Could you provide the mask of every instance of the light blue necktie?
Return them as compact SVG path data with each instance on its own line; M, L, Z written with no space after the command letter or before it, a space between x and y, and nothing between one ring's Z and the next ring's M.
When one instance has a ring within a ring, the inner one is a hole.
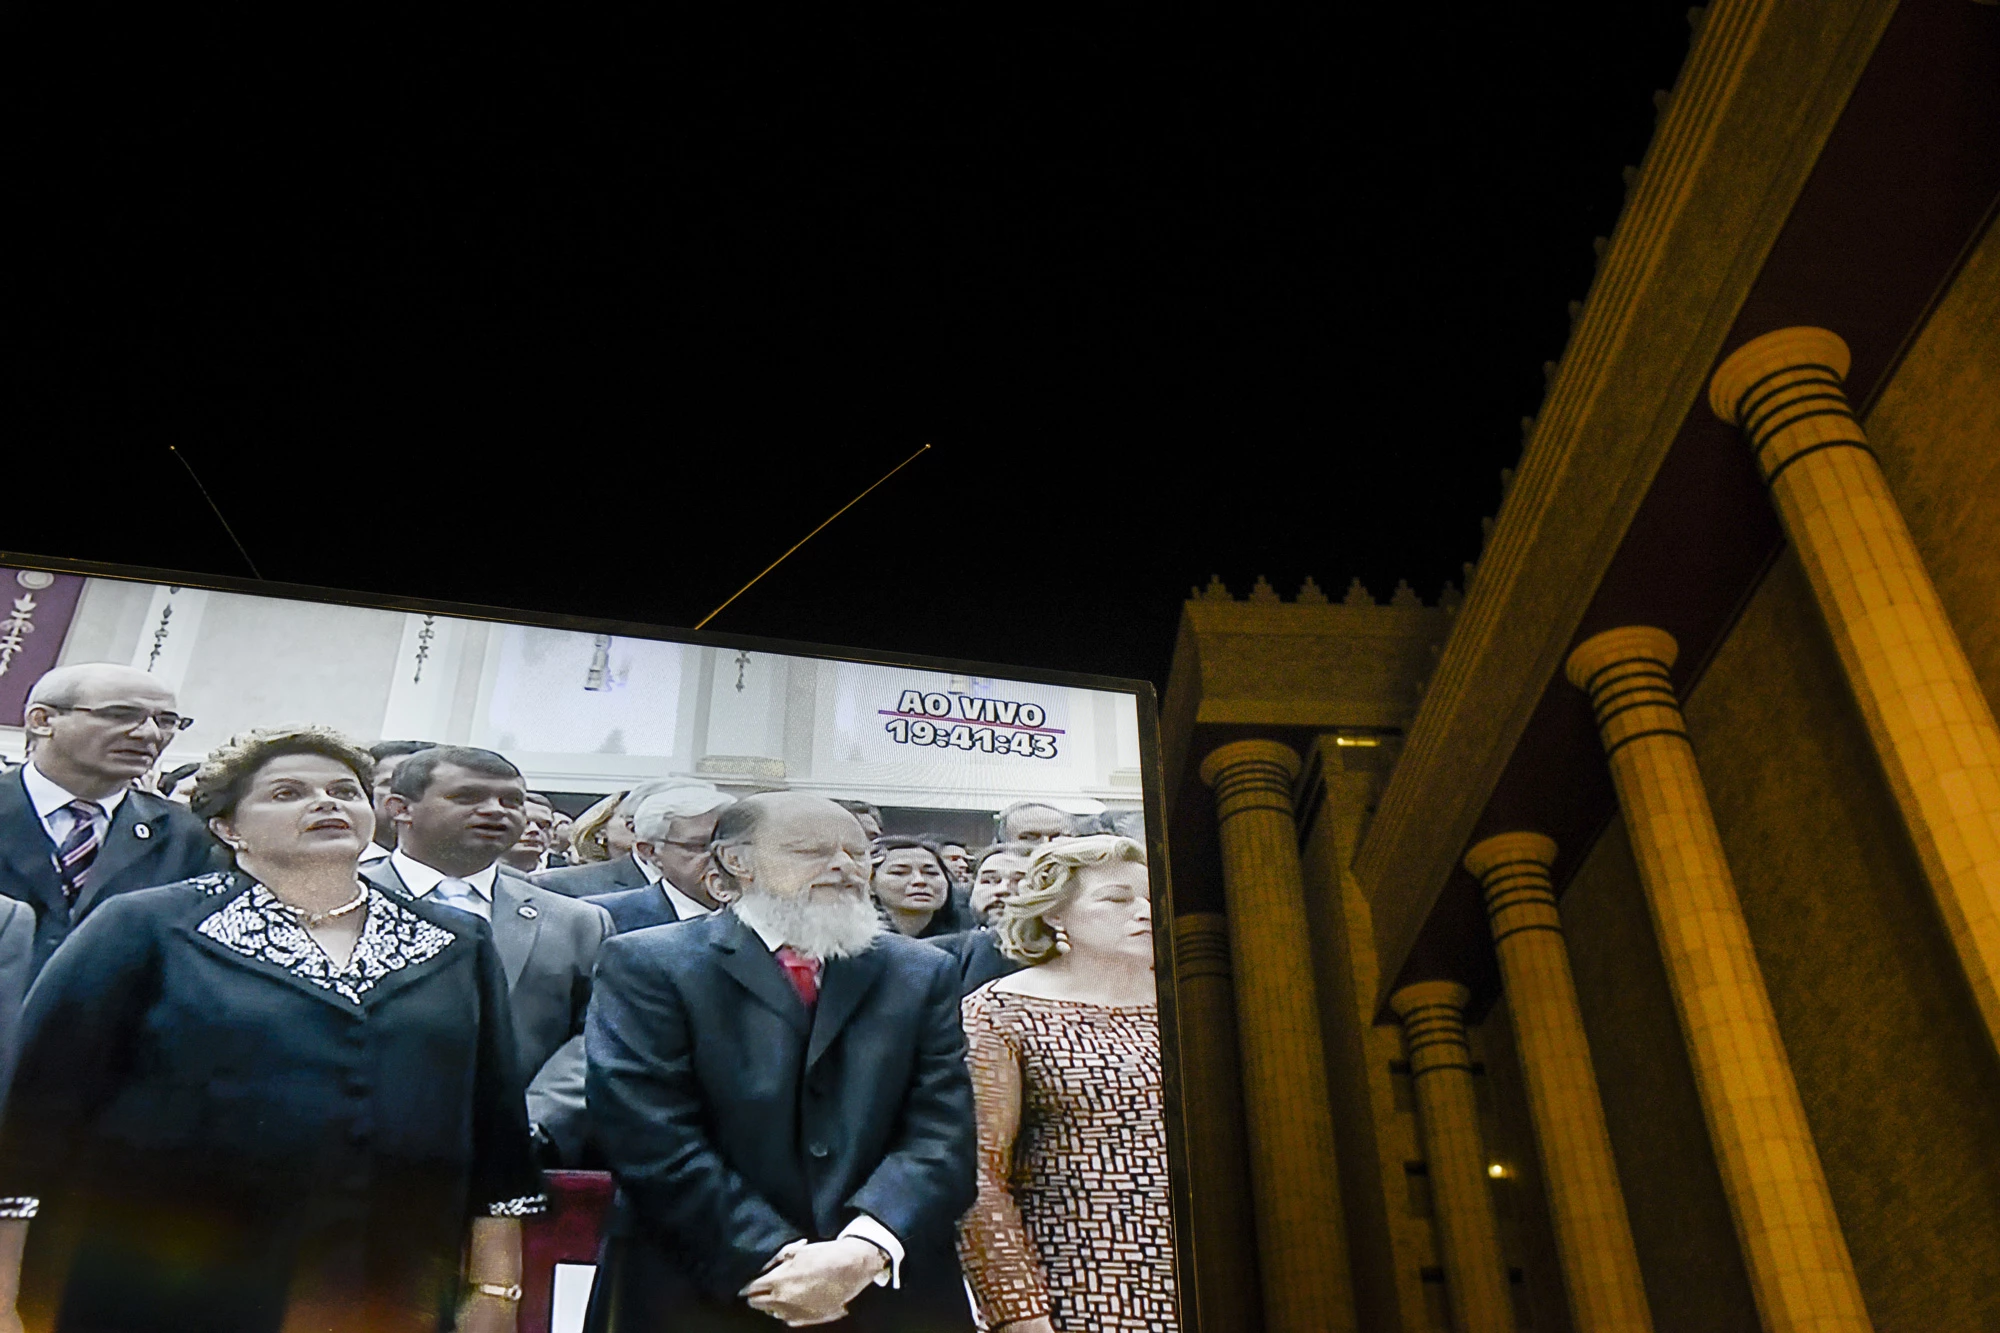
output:
M477 890L467 881L451 878L440 879L434 893L444 904L476 916L484 916L480 909L482 903Z

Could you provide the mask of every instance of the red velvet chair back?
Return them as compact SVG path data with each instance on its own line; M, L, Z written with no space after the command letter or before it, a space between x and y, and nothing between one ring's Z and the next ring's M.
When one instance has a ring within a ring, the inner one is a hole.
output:
M615 1187L610 1173L582 1171L549 1171L544 1174L549 1204L547 1212L522 1219L523 1297L518 1316L518 1333L550 1333L554 1276L557 1263L596 1264Z

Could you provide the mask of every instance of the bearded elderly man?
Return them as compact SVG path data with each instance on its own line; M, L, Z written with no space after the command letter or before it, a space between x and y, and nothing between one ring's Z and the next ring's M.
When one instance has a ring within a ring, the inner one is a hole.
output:
M975 1131L953 959L930 945L881 930L868 892L869 844L857 819L831 801L799 792L755 795L722 810L711 850L714 877L730 907L708 917L616 935L601 950L586 1037L589 1105L622 1195L587 1326L594 1333L771 1329L773 1322L898 1333L972 1328L954 1248L956 1221L975 1200Z

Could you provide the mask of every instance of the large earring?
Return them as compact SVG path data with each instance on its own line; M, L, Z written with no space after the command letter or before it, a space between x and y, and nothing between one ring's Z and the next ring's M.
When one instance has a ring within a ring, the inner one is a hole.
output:
M1056 953L1060 955L1065 955L1070 952L1072 948L1066 928L1057 923L1054 927Z

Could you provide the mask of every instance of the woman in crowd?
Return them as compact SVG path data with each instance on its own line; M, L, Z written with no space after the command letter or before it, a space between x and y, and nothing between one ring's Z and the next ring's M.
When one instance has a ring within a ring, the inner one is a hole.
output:
M1124 837L1097 835L1050 842L1035 852L1026 880L1003 908L999 929L1002 950L1028 967L972 992L962 1003L979 1129L979 1199L961 1222L960 1255L970 1288L985 1325L998 1333L1076 1333L1118 1330L1171 1333L1176 1329L1172 1238L1148 881L1143 847Z
M969 930L972 923L938 847L925 839L901 836L885 836L874 840L873 894L889 926L902 935L923 939Z
M616 814L625 794L617 791L595 803L573 822L569 830L569 854L572 865L581 865L602 862L611 859L607 829Z
M234 853L234 869L106 900L47 963L24 1013L22 1049L0 1145L0 1330L245 1333L500 1333L514 1328L520 1276L519 1216L541 1209L502 969L487 927L469 914L381 893L357 878L357 859L372 835L371 757L331 730L252 731L213 751L199 773L191 807Z

